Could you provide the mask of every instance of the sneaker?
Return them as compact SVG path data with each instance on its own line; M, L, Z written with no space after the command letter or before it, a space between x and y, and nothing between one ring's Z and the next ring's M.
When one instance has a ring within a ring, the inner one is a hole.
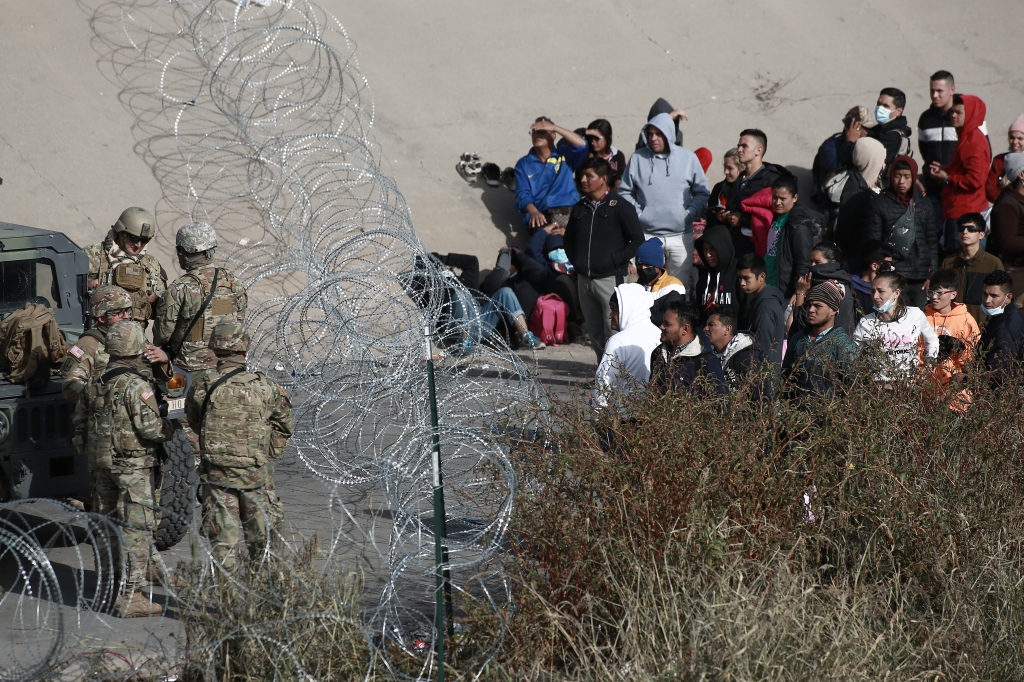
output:
M523 336L521 340L521 346L525 349L534 351L544 349L546 346L536 335L531 332L527 331Z
M501 170L496 164L488 162L482 165L480 174L484 179L487 185L491 187L499 187Z
M452 348L452 354L464 356L472 354L474 347L473 341L469 337L464 337L461 341Z
M154 616L160 616L163 612L163 608L160 604L155 604L138 592L133 592L130 596L126 595L118 602L117 615L122 618L132 618Z
M506 167L500 174L500 181L503 186L510 191L515 192L516 190L516 185L514 169L510 167Z

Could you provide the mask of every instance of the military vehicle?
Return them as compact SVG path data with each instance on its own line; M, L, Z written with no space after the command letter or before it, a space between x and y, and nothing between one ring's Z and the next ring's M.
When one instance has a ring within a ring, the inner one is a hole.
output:
M52 374L46 382L32 381L30 386L11 383L0 377L0 501L33 497L89 499L89 472L86 460L80 456L72 443L74 405L62 397L60 376ZM88 313L88 256L63 233L0 222L0 320L31 302L46 303L52 310L69 346L75 343L91 322ZM177 543L187 532L195 505L196 473L192 448L180 423L184 416L184 385L171 388L158 384L168 416L175 425L174 437L162 446L157 480L161 491L161 520L154 539L158 548L167 549Z

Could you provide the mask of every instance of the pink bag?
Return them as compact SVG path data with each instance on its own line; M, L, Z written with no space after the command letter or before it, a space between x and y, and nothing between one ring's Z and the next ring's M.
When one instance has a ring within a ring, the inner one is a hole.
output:
M558 345L566 342L566 320L569 312L566 303L556 294L547 294L538 298L531 313L528 325L529 330L547 345Z

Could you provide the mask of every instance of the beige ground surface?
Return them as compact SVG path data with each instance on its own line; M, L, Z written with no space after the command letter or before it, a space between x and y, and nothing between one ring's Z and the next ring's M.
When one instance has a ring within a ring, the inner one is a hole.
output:
M508 3L450 0L445 2L320 0L340 19L359 46L357 54L375 97L378 132L384 153L411 208L418 231L430 250L476 252L486 268L498 247L523 237L508 191L468 185L453 171L459 152L473 150L505 167L528 150L527 124L541 112L572 128L600 116L612 121L621 147L629 150L650 104L660 95L691 113L685 128L687 147L707 146L716 154L710 180L719 180L718 160L743 127L757 125L769 133L769 160L809 168L817 144L837 128L843 111L855 104L872 105L879 88L893 84L908 92L911 124L927 105L927 75L942 67L956 74L958 90L979 95L988 103L988 121L996 151L1003 149L1005 128L1024 108L1024 46L1019 39L1019 3L1011 0L970 3L911 0L846 3L799 0L670 2L665 0L524 1ZM103 50L94 41L88 18L104 0L0 0L0 83L0 178L0 220L63 229L82 245L98 239L127 204L154 208L161 194L150 169L137 153L132 128L135 119L118 100L119 87L103 67ZM160 257L172 254L168 234L152 246Z

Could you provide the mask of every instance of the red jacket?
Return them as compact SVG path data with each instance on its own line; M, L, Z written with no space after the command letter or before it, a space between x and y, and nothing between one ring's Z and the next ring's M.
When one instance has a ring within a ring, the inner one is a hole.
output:
M947 169L948 178L942 192L943 219L955 219L968 212L981 212L987 209L989 205L986 195L986 185L991 163L991 150L988 140L979 128L983 124L986 114L986 106L979 97L963 94L965 117L963 128L958 131L958 141Z
M774 219L772 205L772 187L766 187L741 202L741 209L750 216L751 237L756 253L763 257L767 250L767 237Z
M1004 158L1008 152L994 156L986 185L986 196L989 202L994 204L998 199L1002 192L1001 180L1004 172Z

